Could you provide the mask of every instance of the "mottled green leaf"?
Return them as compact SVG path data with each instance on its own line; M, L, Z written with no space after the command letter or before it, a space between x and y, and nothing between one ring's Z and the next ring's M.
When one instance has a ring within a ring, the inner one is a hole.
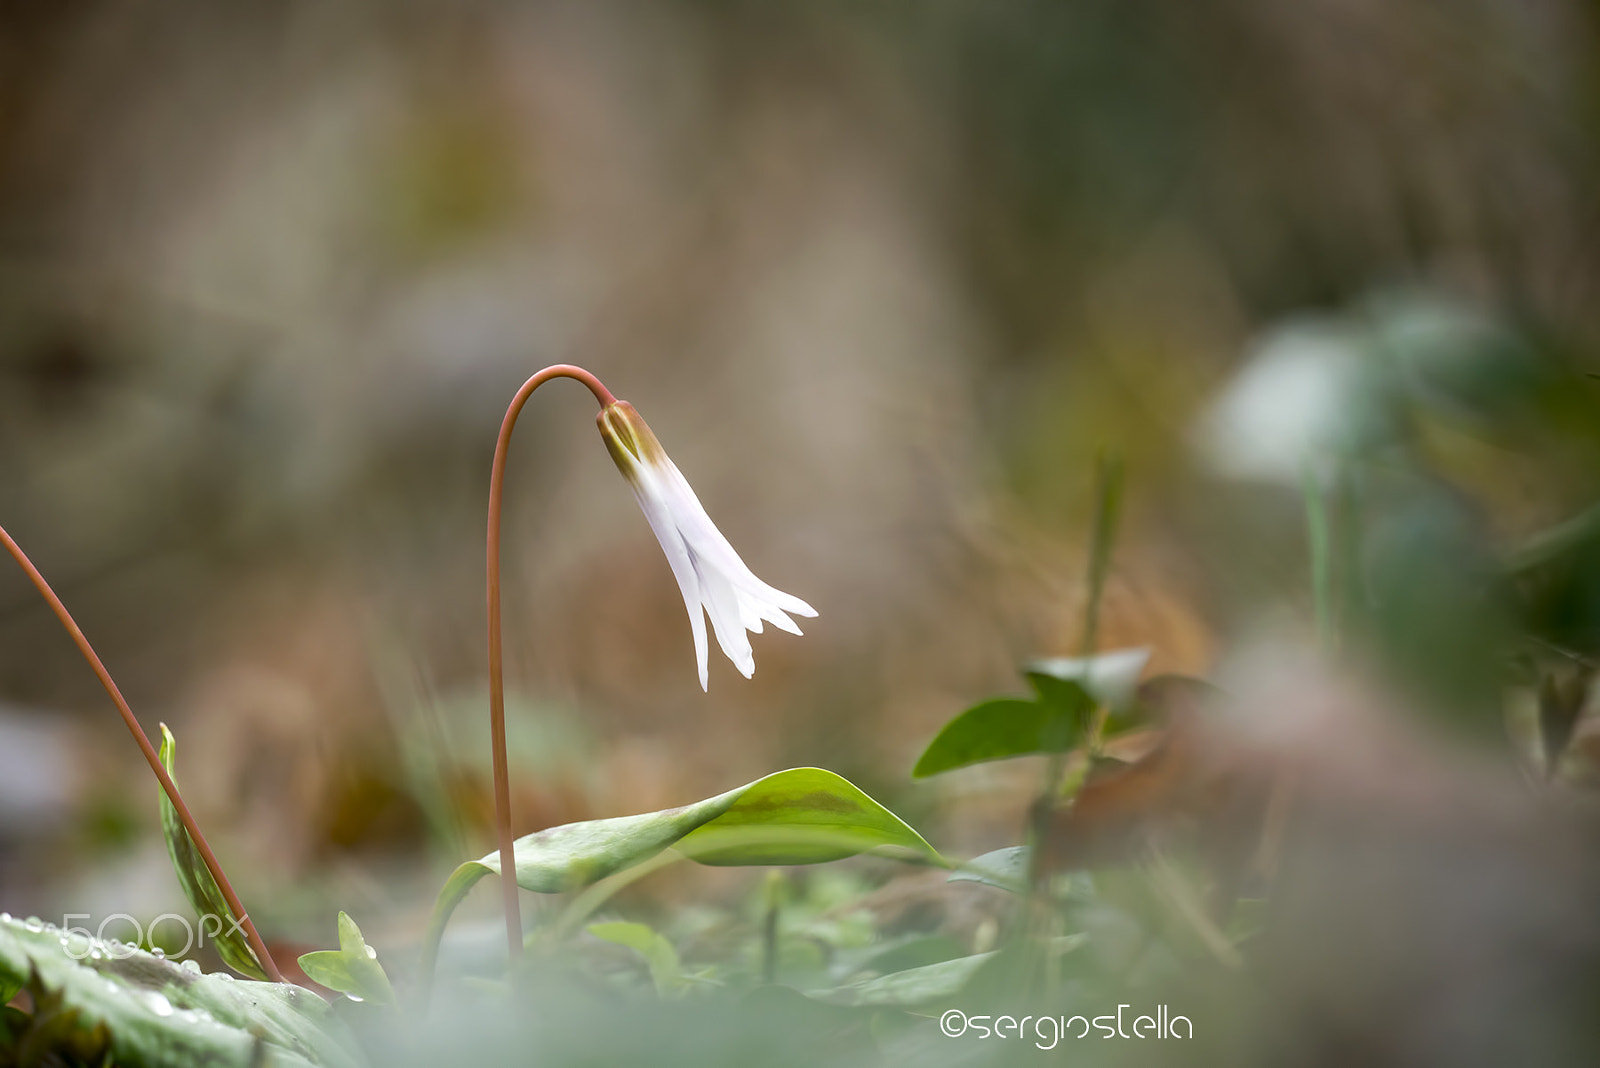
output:
M943 864L940 855L900 818L838 774L817 768L796 768L770 775L743 788L723 812L687 833L675 846L701 864L725 866L809 864L832 861L877 849L908 858Z
M23 922L0 914L0 978L8 985L25 982L36 972L41 988L60 996L62 1007L75 1012L82 1027L106 1027L115 1064L126 1066L188 1064L231 1066L323 1066L327 1068L354 1068L364 1063L349 1033L319 996L291 985L237 980L225 973L203 974L128 945L92 938L80 932L66 932L34 920Z
M722 866L811 864L877 850L943 865L940 855L901 819L843 778L824 769L798 768L780 772L711 798L681 807L643 814L563 825L523 837L514 843L517 883L524 889L545 894L580 889L615 873L642 864L671 846L700 863ZM429 976L444 927L455 907L483 876L500 872L498 851L459 866L440 891L424 942L422 975Z
M211 937L218 954L228 966L243 975L264 980L266 976L226 900L166 793L163 789L159 794L161 824L169 855L180 884L204 932ZM159 757L175 784L175 739L164 723L160 727L162 736Z

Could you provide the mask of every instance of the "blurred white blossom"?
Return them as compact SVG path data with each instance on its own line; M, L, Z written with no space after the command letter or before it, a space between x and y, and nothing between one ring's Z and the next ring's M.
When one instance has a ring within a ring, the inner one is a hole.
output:
M1341 456L1349 455L1372 440L1375 423L1383 421L1383 401L1358 333L1331 322L1302 320L1274 330L1256 344L1246 363L1204 414L1198 429L1198 444L1209 466L1228 477L1299 485L1306 476L1325 478Z

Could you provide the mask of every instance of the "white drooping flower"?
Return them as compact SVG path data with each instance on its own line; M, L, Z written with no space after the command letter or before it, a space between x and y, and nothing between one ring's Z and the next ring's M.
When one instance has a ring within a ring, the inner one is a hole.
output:
M603 408L597 420L602 436L617 466L630 485L647 520L662 547L681 592L690 618L702 690L708 689L708 648L704 616L709 614L720 647L745 678L753 676L754 659L746 632L761 633L765 621L796 636L802 632L787 613L814 618L818 613L803 600L772 587L754 575L709 518L689 484L664 451L656 437L631 404L620 401Z

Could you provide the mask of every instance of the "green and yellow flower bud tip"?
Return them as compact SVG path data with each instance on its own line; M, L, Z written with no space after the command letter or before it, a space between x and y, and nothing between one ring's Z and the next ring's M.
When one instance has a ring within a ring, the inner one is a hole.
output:
M607 448L618 468L632 482L640 464L648 463L658 465L665 457L665 453L654 434L632 404L624 401L618 401L603 408L597 416L597 424Z

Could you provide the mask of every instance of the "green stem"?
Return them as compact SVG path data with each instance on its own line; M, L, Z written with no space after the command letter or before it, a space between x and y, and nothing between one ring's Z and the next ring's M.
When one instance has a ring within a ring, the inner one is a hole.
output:
M779 959L779 923L784 886L784 877L779 869L770 869L767 874L765 886L765 911L763 919L762 952L762 981L769 985L776 982Z
M1120 515L1124 468L1120 455L1103 451L1096 457L1096 507L1087 574L1089 596L1085 611L1085 623L1081 653L1086 657L1093 655L1097 642L1100 606L1106 579L1109 573L1111 556Z
M1092 657L1097 649L1099 614L1105 582L1109 574L1112 550L1120 517L1124 469L1120 455L1103 451L1097 455L1096 482L1097 489L1095 518L1088 567L1089 598L1085 611L1085 623L1081 654L1085 658ZM1086 754L1090 759L1099 754L1108 710L1102 706L1095 709L1086 742ZM1059 771L1054 790L1060 791Z
M1096 457L1096 482L1095 509L1087 568L1087 596L1081 652L1085 658L1092 656L1097 646L1100 607L1120 515L1124 468L1120 455L1102 450ZM1054 751L1048 757L1040 794L1031 809L1028 836L1030 846L1028 891L1024 907L1031 912L1035 906L1035 888L1041 874L1040 865L1043 846L1065 777L1067 751ZM1097 708L1085 737L1084 749L1091 760L1098 752L1105 719L1105 709Z

